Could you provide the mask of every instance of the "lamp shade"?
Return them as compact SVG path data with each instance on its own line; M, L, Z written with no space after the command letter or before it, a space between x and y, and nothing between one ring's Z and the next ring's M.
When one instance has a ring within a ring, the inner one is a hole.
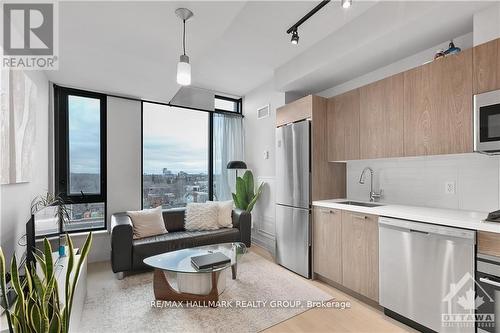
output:
M177 67L177 83L181 85L186 86L191 84L191 67L189 61L189 57L185 55L181 55L180 60Z
M227 169L247 169L247 166L245 162L241 161L229 161L227 165Z

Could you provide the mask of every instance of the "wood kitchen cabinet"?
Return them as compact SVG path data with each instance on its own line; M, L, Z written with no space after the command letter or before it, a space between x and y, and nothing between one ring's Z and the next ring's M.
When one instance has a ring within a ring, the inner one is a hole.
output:
M345 164L328 162L327 127L327 99L319 96L309 95L285 105L277 109L276 114L276 127L278 127L303 120L310 119L311 123L311 153L311 200L317 200L346 197L346 168Z
M473 48L473 88L474 94L482 93L494 90L500 89L500 38L480 45Z
M342 236L341 231L342 211L335 209L315 207L313 211L313 271L323 277L340 284L342 283Z
M359 128L360 114L360 101L359 88L329 99L327 111L327 122L328 134L327 138L328 144L328 161L338 161L355 160L360 158L359 144L360 136Z
M472 50L469 49L461 52L408 71L404 73L404 146L405 156L448 154L472 152L472 145L473 141L472 134Z
M491 232L477 231L477 253L484 254L494 256L500 256L500 234Z
M378 302L379 294L379 274L378 251L378 216L363 214L356 212L342 211L342 221L341 225L342 233L342 284L346 287L358 293Z
M404 134L403 130L404 126L404 74L398 74L365 86L360 88L360 114L359 119L360 147L360 158L365 159L404 156L404 147L403 142Z
M304 97L285 105L281 107L276 110L276 127L281 126L290 123L306 119L311 118L313 114L314 104L319 104L324 103L321 97L310 95Z

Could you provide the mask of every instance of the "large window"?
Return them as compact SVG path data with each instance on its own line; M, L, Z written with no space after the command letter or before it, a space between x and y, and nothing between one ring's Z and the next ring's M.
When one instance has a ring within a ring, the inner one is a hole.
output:
M106 95L55 86L55 93L55 192L64 198L70 208L71 221L59 227L61 231L75 232L84 230L105 229L106 177Z
M150 103L143 102L143 208L149 208L161 206L165 209L184 206L190 202L204 202L209 199L209 113Z

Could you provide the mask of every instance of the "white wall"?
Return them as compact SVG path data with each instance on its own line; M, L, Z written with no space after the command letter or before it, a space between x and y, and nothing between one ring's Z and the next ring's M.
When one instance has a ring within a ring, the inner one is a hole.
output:
M108 223L110 220L110 216L114 213L129 210L137 210L141 209L141 187L142 181L141 168L142 164L141 157L142 144L141 139L141 102L111 97L107 97L107 167L108 171L107 178L107 211Z
M18 245L18 241L25 233L25 225L30 217L30 208L31 200L38 195L43 194L48 191L48 138L49 116L48 108L49 84L48 79L43 71L25 71L26 75L33 81L37 88L36 118L35 123L36 137L35 144L33 148L33 168L32 181L27 183L0 185L0 244L6 256L9 264L11 256L14 252L19 260L26 248Z
M275 167L275 131L276 109L285 104L285 94L275 91L273 84L269 81L258 88L249 93L244 97L243 104L245 135L245 160L249 169L253 171L256 182L267 182L263 195L256 205L252 214L253 223L252 238L254 242L274 251L275 218L274 195ZM270 113L269 117L261 119L257 119L257 109L270 104ZM265 160L264 156L266 151L269 152L269 158Z
M497 2L483 11L476 13L473 17L473 34L474 46L479 45L500 37L500 3Z
M482 211L488 212L499 209L500 157L496 156L493 157L472 153L470 154L434 156L352 161L347 162L347 194L349 199L368 201L370 184L370 176L366 174L365 185L359 184L360 175L364 167L369 166L374 170L374 190L383 189L383 196L380 202L385 202L442 208ZM455 184L455 193L447 194L445 190L448 182Z

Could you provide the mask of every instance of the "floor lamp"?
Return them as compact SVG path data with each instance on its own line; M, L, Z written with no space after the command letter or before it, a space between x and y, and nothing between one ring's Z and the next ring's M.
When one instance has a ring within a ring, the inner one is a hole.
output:
M226 168L229 169L235 169L236 171L236 175L235 182L238 176L238 170L241 169L247 169L247 166L245 162L241 161L229 161Z

